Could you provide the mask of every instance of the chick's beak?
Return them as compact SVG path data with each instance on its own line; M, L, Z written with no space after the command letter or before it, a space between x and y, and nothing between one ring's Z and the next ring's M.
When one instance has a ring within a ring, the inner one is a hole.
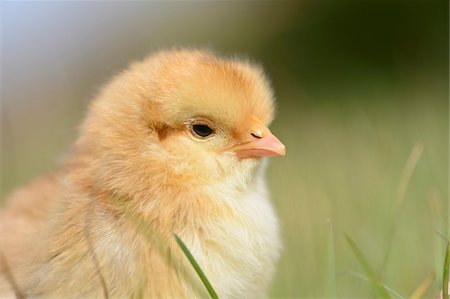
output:
M268 156L283 156L287 153L284 145L278 138L274 136L266 126L259 121L259 119L253 116L251 122L249 130L246 134L248 137L243 140L248 140L238 145L233 148L239 158L263 157Z

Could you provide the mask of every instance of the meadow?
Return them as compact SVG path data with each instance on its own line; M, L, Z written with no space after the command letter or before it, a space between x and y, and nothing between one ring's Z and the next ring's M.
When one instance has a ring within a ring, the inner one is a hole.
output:
M365 101L324 101L320 104L306 103L302 105L279 106L279 115L273 129L286 142L288 153L285 158L274 160L270 168L269 177L275 205L281 220L283 238L285 246L271 295L278 298L339 296L364 298L379 295L371 282L366 281L367 273L355 255L347 240L346 234L355 242L376 274L377 278L403 298L409 298L422 285L425 298L434 297L441 286L446 242L448 215L448 105L443 94L396 94L378 89L376 94L367 93ZM391 298L399 297L392 293Z

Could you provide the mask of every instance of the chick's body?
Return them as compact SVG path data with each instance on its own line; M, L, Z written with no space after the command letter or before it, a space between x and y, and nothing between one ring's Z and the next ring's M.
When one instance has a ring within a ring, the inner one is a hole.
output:
M219 58L206 51L172 50L155 54L141 62L132 65L104 88L92 103L87 116L80 129L80 134L65 162L54 174L41 178L12 195L0 215L0 249L3 256L0 266L4 275L0 277L0 295L19 293L29 297L58 298L100 297L129 298L133 297L156 298L194 298L207 296L206 290L173 239L174 232L185 242L221 298L262 297L271 278L280 247L277 220L268 198L264 180L264 169L260 157L284 154L284 146L266 129L273 117L273 96L260 68L243 61Z

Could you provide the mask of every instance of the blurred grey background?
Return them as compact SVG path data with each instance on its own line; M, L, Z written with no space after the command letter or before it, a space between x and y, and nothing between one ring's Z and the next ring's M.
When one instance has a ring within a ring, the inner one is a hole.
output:
M272 130L287 144L287 158L273 160L268 175L275 206L280 216L285 247L271 293L272 297L374 297L373 287L358 276L364 272L345 240L345 233L350 234L364 253L380 279L403 296L408 297L430 276L432 282L425 290L425 296L433 296L440 287L444 242L434 232L448 234L448 54L448 1L340 1L324 0L288 2L252 1L200 2L115 2L2 2L1 89L1 198L38 175L53 170L76 135L76 131L89 102L101 86L130 63L158 49L175 46L212 48L223 54L242 54L262 63L272 81L278 100L278 115ZM398 200L398 194L409 156L415 146L419 158L407 183L407 193ZM394 204L401 201L400 209Z

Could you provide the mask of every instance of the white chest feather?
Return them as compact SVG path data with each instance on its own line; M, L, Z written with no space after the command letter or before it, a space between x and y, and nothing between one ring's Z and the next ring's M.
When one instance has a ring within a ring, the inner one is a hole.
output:
M228 194L224 199L231 207L231 216L210 221L201 236L193 236L189 245L212 284L219 294L219 297L228 298L241 298L245 293L247 297L259 297L263 296L273 275L275 263L278 257L281 245L279 237L279 225L273 209L269 200L264 181L260 175L253 189L230 198L228 190L224 190L223 194ZM214 186L215 196L220 196L217 190L218 186Z

